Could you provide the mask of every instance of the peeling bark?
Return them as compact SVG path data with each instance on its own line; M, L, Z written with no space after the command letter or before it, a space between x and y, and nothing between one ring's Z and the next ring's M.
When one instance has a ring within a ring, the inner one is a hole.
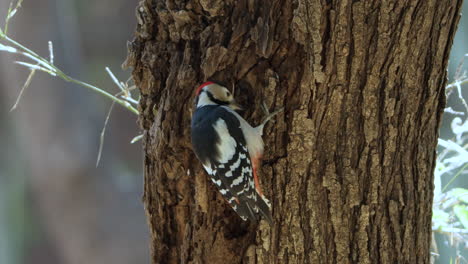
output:
M445 104L444 89L448 56L459 18L459 12L462 1L345 1L329 2L313 0L283 1L230 0L168 1L144 0L137 8L138 26L135 39L129 45L129 56L125 65L134 67L133 76L141 92L140 111L140 125L144 129L145 169L144 201L152 239L151 247L153 263L429 263L429 255L435 152L440 118ZM242 222L221 198L191 151L189 129L195 87L208 79L235 87L236 100L248 108L243 116L256 125L263 118L259 105L263 99L271 109L284 106L286 111L265 128L266 151L260 177L265 194L272 201L275 225L272 229L264 222L257 226Z

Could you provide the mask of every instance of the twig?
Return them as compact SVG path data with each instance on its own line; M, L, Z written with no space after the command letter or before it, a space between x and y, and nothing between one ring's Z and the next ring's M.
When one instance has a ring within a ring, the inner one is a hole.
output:
M109 68L110 67L105 67L105 69L113 81L121 91L125 93L125 89L124 87L118 80Z
M133 144L142 139L144 135L142 134L141 134L137 136L132 139L130 143Z
M0 50L6 51L12 53L16 53L25 56L34 61L40 65L36 65L24 62L16 62L19 64L26 67L43 71L48 73L54 76L57 76L66 81L74 83L92 90L104 96L121 105L135 114L139 115L138 110L125 100L120 99L105 91L93 85L75 79L67 75L47 60L37 54L31 50L25 47L19 43L5 35L3 35L3 39L7 42L14 46L13 47L0 44Z
M10 112L11 112L16 109L17 106L26 88L30 85L32 78L34 75L36 71L36 69L31 69L31 71L26 80L19 94L15 103L10 110Z
M48 41L49 55L49 61L52 66L54 64L54 60L53 45L52 41Z
M98 154L96 163L96 167L98 167L100 160L102 152L104 142L104 138L107 125L112 111L115 104L115 100L111 105L107 114L104 124L103 128L100 135L100 141Z
M444 192L451 183L468 167L468 163L466 163L450 180L442 189L442 192Z

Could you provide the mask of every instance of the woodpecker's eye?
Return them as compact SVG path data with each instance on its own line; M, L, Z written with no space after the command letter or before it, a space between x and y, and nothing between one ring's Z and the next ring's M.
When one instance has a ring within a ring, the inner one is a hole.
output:
M228 91L226 91L226 96L229 97L231 96L231 93Z

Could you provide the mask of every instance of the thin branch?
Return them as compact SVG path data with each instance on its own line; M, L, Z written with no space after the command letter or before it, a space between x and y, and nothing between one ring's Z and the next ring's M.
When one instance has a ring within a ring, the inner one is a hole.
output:
M101 157L104 141L105 133L108 122L112 111L115 104L115 100L111 105L109 109L108 113L105 120L103 128L100 135L100 141L98 153L96 164L96 167L98 167Z
M451 183L467 168L468 168L468 163L466 163L450 180L442 189L442 192L444 192Z
M49 60L51 65L55 64L54 63L54 60L53 45L52 41L48 41L49 55Z
M112 72L109 67L105 67L105 69L113 81L121 91L125 93L125 89L124 87L118 80Z
M132 139L130 143L133 144L142 139L144 135L142 134L141 134L137 136Z
M55 77L56 75L56 73L51 71L50 70L40 66L37 64L33 64L25 62L17 61L16 61L13 63L24 66L32 70L39 70L47 73Z
M47 60L42 57L19 43L5 35L3 39L15 47L6 46L1 44L0 49L8 52L20 54L27 57L41 65L39 66L23 62L18 62L18 64L25 66L31 69L35 69L43 71L48 73L54 76L57 76L66 81L74 83L92 90L104 96L121 105L135 114L139 115L138 110L125 100L120 99L105 91L95 86L81 81L73 78L67 75Z
M11 112L16 109L18 104L19 104L20 99L21 99L24 92L26 88L30 85L32 78L34 75L36 71L36 69L31 69L31 71L26 80L19 94L15 103L10 110L10 112Z
M4 33L1 34L4 35L2 34L6 35L8 32L8 27L10 19L12 19L15 15L17 12L17 11L21 6L23 0L18 0L16 5L13 9L13 2L14 1L10 2L9 10L8 8L7 15L5 21Z
M127 101L136 105L140 104L139 103L138 101L130 97L129 97L122 95L121 98L125 99Z

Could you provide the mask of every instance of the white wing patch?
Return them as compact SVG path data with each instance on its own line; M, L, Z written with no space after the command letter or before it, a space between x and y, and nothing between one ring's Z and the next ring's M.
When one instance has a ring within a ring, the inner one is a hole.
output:
M262 156L264 148L264 144L262 138L263 126L253 127L244 119L236 112L232 109L226 106L221 106L231 113L236 116L240 123L240 127L244 135L246 141L247 147L244 147L245 150L248 150L250 157L255 157Z
M211 170L211 165L203 165L204 168L206 172L210 175L214 175L214 173L212 169Z
M234 180L231 185L231 187L241 184L243 182L244 178L243 174L241 174L238 178L234 179Z
M226 163L232 159L235 153L237 144L235 139L230 135L225 121L221 118L216 121L216 122L213 126L220 138L219 137L220 143L219 141L217 145L219 157L218 158L218 162L222 164Z
M241 157L239 157L235 163L231 166L229 167L230 169L230 171L235 171L240 165L241 161Z
M217 180L213 178L211 178L212 182L218 186L218 187L221 186L222 183L221 180Z

